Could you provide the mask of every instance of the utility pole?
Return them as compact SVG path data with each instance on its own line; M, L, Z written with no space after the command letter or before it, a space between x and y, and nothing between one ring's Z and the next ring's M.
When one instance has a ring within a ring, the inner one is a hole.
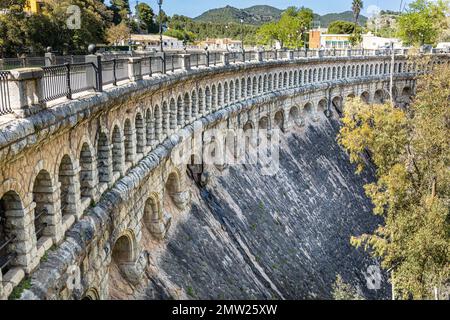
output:
M390 70L391 68L390 77L390 92L391 104L393 108L395 105L393 94L393 80L395 61L395 56L394 43L392 40L391 45L391 65Z
M162 8L163 0L158 0L159 12L159 26L160 44L160 49L162 53L163 51L163 45L162 28Z

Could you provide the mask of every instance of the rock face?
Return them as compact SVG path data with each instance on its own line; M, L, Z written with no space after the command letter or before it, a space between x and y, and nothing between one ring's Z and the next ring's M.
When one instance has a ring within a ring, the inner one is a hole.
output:
M360 176L355 174L346 154L337 144L336 136L339 126L338 121L322 119L319 124L307 124L304 128L296 127L282 135L279 172L273 176L264 176L253 166L229 166L222 172L212 168L208 185L201 190L191 182L192 200L191 212L176 213L187 217L179 221L167 238L166 247L155 263L148 287L134 296L146 299L186 298L201 299L332 299L332 286L338 273L342 276L345 282L353 284L368 299L388 299L390 289L384 274L380 290L368 290L365 275L368 267L377 263L364 252L351 246L349 242L351 236L372 231L380 222L371 213L371 204L364 194L363 185L373 180L373 173L369 170Z

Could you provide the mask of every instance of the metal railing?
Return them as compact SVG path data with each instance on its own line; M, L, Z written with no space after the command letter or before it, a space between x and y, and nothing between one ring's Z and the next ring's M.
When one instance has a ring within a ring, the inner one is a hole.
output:
M136 63L128 58L118 58L119 55L110 55L106 57L99 57L96 63L76 62L44 67L42 80L43 94L40 102L47 102L61 98L72 99L73 94L85 91L93 90L101 92L104 85L112 85L116 86L119 82L129 80L130 74L129 63ZM294 58L292 59L331 57L341 57L346 56L351 57L391 55L392 51L388 49L379 50L345 49L331 49L321 50L300 49L291 51L284 50L232 52L228 52L228 59L230 63L238 63L262 60L269 61ZM139 57L140 61L136 65L139 69L142 76L152 76L157 73L173 72L182 68L182 56L170 53ZM223 53L202 51L189 55L191 69L203 66L219 65L223 63ZM0 115L11 113L11 97L8 83L10 76L10 71L0 71ZM84 56L70 56L63 59L65 61L85 61ZM394 54L404 54L405 50L395 49Z
M9 71L0 71L0 115L2 115L7 114L12 112L10 102L10 98L8 80L10 73Z
M68 64L46 67L42 68L44 72L42 81L43 83L43 96L42 101L45 102L65 97L72 100L72 94L98 88L98 71L96 66L92 63L79 63L77 64Z

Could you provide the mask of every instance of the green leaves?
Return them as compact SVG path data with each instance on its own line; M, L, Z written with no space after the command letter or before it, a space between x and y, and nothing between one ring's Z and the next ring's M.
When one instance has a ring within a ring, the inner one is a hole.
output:
M449 215L450 191L450 66L441 64L433 74L420 78L417 87L417 94L411 106L405 110L392 107L388 104L370 106L358 100L348 101L344 111L343 126L337 140L349 153L351 161L357 164L357 172L363 171L366 161L364 154L368 152L377 170L377 181L365 187L366 193L371 199L374 205L374 214L384 217L384 224L373 233L352 237L351 242L355 247L362 247L381 259L383 267L393 270L393 281L397 297L421 299L436 298L435 293L444 295L445 285L450 279L450 270L447 265L450 260ZM428 60L416 63L427 64Z

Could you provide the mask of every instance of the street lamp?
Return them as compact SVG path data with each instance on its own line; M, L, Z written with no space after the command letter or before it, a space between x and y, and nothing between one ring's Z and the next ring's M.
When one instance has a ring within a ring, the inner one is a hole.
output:
M163 51L163 45L162 28L162 8L163 0L158 0L159 12L159 26L160 44L160 49L162 53Z
M244 35L243 26L244 20L242 19L240 20L241 26L241 44L242 50L244 53Z

